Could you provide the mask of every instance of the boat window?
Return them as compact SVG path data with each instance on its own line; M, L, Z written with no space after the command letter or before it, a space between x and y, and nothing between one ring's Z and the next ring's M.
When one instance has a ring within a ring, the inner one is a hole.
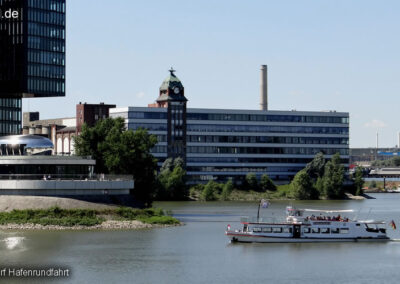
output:
M273 230L274 233L281 233L282 232L282 228L278 227L274 227Z
M303 233L307 233L306 234L310 233L310 228L304 228L303 231Z
M324 234L329 234L330 233L330 229L328 228L321 228L321 233Z
M253 227L253 232L261 232L261 228L257 227L255 227L254 229Z
M283 228L283 232L286 233L292 233L292 228Z
M331 231L332 234L338 234L339 232L339 228L332 228Z
M378 231L380 230L376 227L374 228L370 227L366 224L365 223L366 229L366 231L376 233L380 232Z
M319 233L320 232L320 228L312 228L312 233Z
M347 228L341 228L340 231L341 234L348 234L349 233L349 229Z
M270 227L266 227L262 228L262 231L266 233L271 233L272 232L272 228Z
M356 224L356 226L360 226L360 224Z

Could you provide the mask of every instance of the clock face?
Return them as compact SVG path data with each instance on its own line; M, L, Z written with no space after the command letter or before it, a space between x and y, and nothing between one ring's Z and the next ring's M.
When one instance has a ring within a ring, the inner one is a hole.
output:
M177 87L174 88L174 93L177 94L179 93L179 88Z

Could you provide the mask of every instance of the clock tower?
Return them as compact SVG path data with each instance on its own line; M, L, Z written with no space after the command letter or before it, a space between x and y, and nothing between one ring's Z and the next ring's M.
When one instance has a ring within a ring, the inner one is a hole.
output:
M164 80L160 88L159 96L156 102L158 107L167 108L167 157L174 159L180 157L186 162L186 130L187 126L186 121L186 106L188 101L184 95L184 88L181 82L173 72L177 72L171 68L169 76Z

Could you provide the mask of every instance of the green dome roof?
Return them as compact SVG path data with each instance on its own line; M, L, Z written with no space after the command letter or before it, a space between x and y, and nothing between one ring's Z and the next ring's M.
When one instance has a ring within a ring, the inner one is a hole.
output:
M176 76L174 73L176 71L171 68L170 73L170 74L163 82L160 88L161 91L166 90L167 90L170 88L178 87L182 90L183 86L180 80Z

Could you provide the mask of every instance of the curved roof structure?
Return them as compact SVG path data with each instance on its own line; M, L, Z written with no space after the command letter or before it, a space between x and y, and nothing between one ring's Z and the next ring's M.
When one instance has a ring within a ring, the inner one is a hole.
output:
M170 74L163 82L160 88L160 96L158 97L157 102L164 102L171 101L182 102L186 102L187 100L185 96L184 95L184 88L180 80L178 79L174 73L176 71L171 68L171 70L169 70Z
M51 140L47 138L41 136L35 135L10 135L8 136L4 136L0 137L0 145L25 145L25 149L34 148L54 148L54 146Z
M163 82L160 88L161 91L165 90L165 91L171 88L177 87L181 89L183 88L183 86L180 80L178 79L174 73L176 71L171 68L171 70L169 70L170 74Z

